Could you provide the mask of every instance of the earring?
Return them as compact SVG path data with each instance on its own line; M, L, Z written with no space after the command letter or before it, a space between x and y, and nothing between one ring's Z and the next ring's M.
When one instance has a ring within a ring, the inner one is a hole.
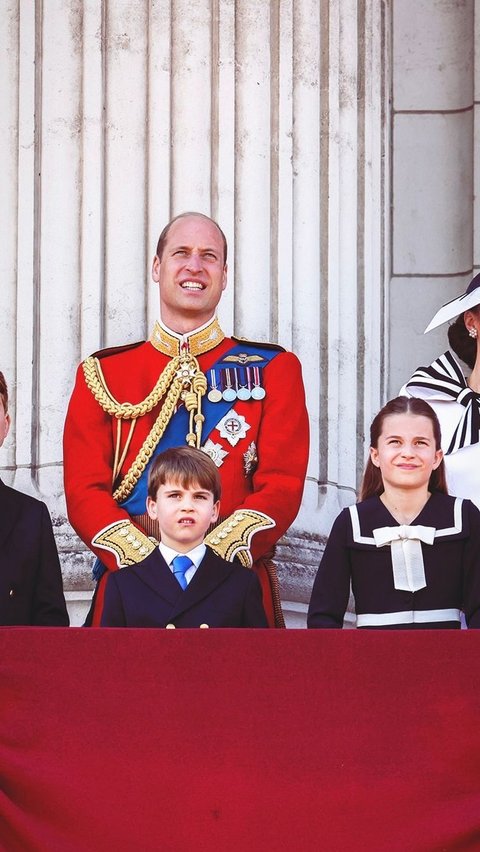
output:
M469 336L472 338L476 339L478 335L478 332L476 328L475 327L471 327L468 331Z

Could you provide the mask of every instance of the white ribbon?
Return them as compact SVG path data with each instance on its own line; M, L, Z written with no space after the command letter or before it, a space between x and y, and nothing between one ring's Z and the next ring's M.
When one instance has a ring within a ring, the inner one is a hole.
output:
M384 527L373 530L373 534L377 548L390 544L392 560L394 584L396 589L414 592L426 587L426 582L421 541L432 546L436 531L433 527L402 525L396 527Z

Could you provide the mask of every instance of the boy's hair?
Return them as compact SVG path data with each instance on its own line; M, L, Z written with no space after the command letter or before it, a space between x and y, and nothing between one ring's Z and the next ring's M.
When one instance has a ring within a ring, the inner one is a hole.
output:
M5 378L3 372L0 371L0 398L3 404L4 410L6 414L8 411L8 390Z
M398 397L389 401L378 413L371 424L370 435L370 447L378 448L378 441L383 429L384 420L391 415L407 413L426 417L431 420L436 450L441 450L441 434L439 421L436 414L430 405L422 399L413 397ZM380 469L374 465L369 455L365 469L360 490L360 501L365 500L372 496L379 496L384 490L382 475ZM428 487L430 492L448 493L444 460L443 457L440 465L431 474Z
M220 499L221 489L220 475L216 466L208 454L200 450L186 446L181 446L166 450L158 455L153 462L149 472L148 481L148 496L155 500L160 486L171 481L176 482L184 488L189 488L197 485L202 489L212 492L215 503Z

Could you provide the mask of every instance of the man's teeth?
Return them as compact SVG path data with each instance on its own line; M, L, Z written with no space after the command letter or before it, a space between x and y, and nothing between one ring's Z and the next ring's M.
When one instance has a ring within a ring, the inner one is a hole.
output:
M197 282L190 281L186 281L181 284L181 285L183 289L194 290L201 290L203 289L203 285Z

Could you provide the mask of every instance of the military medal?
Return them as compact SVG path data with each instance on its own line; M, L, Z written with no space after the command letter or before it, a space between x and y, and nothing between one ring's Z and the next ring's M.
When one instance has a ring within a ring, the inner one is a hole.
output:
M204 452L209 455L217 467L221 467L223 463L223 459L228 455L228 451L224 450L220 443L215 443L209 438L201 449Z
M257 467L258 463L258 459L257 450L255 442L251 442L246 452L243 453L245 477L251 476L255 471Z
M258 367L253 367L254 386L251 392L252 398L256 400L261 400L265 397L266 393L264 389L260 383L260 372Z
M224 400L230 402L234 401L237 397L236 392L232 386L231 380L230 369L223 370L225 378L226 386L223 391L222 396Z
M251 395L251 389L250 391L251 384L249 374L249 367L243 369L244 377L245 375L246 384L241 384L240 387L237 387L237 396L239 400L244 401L250 399ZM236 370L236 380L238 386L238 376Z
M217 380L215 370L211 368L210 373L210 378L211 388L207 395L208 400L213 403L218 402L222 400L222 395L221 391L217 388Z
M219 422L215 428L220 432L220 436L226 439L232 446L236 446L239 440L246 437L247 430L251 429L244 416L237 413L233 407Z

